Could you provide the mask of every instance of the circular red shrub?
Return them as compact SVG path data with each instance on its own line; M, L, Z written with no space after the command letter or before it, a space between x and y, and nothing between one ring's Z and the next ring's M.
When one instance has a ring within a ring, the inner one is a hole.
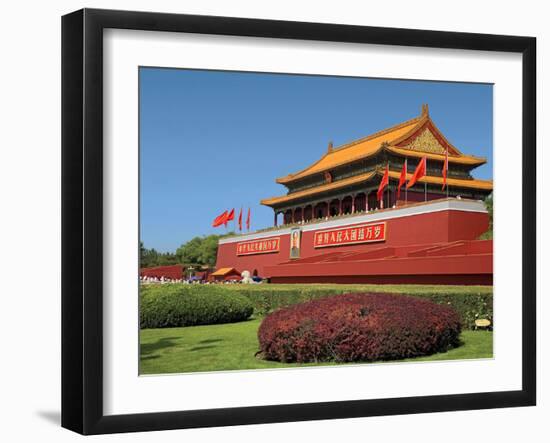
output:
M312 301L280 309L265 317L258 331L260 350L265 359L286 362L308 362L331 361L340 362L390 360L421 356L443 351L458 345L461 328L459 315L449 307L421 299L401 295L383 294L347 294Z

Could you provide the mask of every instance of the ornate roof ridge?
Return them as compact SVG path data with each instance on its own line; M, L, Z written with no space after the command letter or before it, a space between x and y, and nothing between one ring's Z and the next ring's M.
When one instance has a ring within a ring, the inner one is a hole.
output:
M348 148L360 143L362 143L389 133L410 125L414 123L418 123L426 118L423 116L418 116L408 120L385 129L381 130L369 135L337 147L333 148L332 152L334 152ZM412 128L411 131L415 129L417 128Z
M425 114L421 115L373 133L359 139L357 139L337 147L332 147L316 161L295 173L280 177L276 179L276 183L283 183L287 182L296 176L312 168L319 163L329 155L346 149L361 143L363 143L386 134L416 123L424 122L429 117ZM349 161L361 158L363 156L358 156ZM410 130L412 131L417 128L416 126Z
M457 183L459 187L461 184L470 187L475 188L475 186L468 186L469 183L473 184L477 184L479 186L484 186L487 188L484 190L492 189L493 185L493 180L483 179L479 179L474 177L468 178L461 178L447 177L447 181L448 185L455 186ZM437 176L428 174L418 179L418 182L423 182L434 183L439 184L443 182L443 176ZM390 178L398 179L400 175L399 171L390 170L389 173ZM382 171L377 170L376 175L380 176L384 175ZM407 179L413 176L413 173L407 172Z
M360 174L359 174L330 183L326 183L292 193L280 196L275 196L263 199L259 202L263 205L268 206L275 203L274 200L290 200L329 190L335 189L366 180L371 178L376 175L376 171L372 171Z
M448 153L450 162L467 165L474 167L486 163L487 158L463 153L448 140L430 117L427 103L423 104L420 115L337 147L333 147L331 142L326 152L316 161L298 171L276 179L276 182L285 185L299 179L323 172L376 155L382 150L392 151L396 154L417 157L421 155L427 155L434 160L440 160L444 158L444 154L422 150L408 149L403 144L416 137L424 130L432 134ZM383 139L385 134L389 134L389 138ZM349 148L355 148L348 151Z
M430 158L440 160L444 160L445 154L430 152L419 151L392 144L392 145L385 146L387 150L398 154L408 155L416 157L427 156ZM449 154L449 161L452 163L456 163L469 164L480 165L487 162L487 157L476 156L462 153L459 155L453 155ZM468 162L468 159L475 160L472 162ZM405 152L397 152L399 151L407 151Z
M275 196L261 200L260 204L267 206L277 205L276 204L290 201L316 194L329 190L336 189L347 185L370 180L374 177L382 176L384 173L384 169L378 168L372 171L350 177L327 184L318 185L301 191L280 196ZM493 186L493 180L479 179L474 177L470 178L460 178L448 177L447 180L449 186L463 186L475 189L476 188L487 190L492 190ZM426 181L433 184L442 184L443 177L428 174L418 180L422 183ZM400 175L400 171L390 170L389 173L391 179L398 179ZM414 174L409 172L407 175L407 180Z
M319 163L325 158L329 155L334 152L334 147L332 150L327 152L321 156L318 160L306 167L293 174L289 174L285 176L277 178L276 177L276 182L279 183L284 183L296 176L313 167Z
M459 178L449 177L447 178L459 181L474 181L486 183L493 183L493 179L481 179L473 177L467 178ZM395 175L399 176L402 172L390 168L389 173L391 175ZM377 168L375 171L377 175L382 175L385 173L384 169ZM444 180L442 176L426 174L425 177L438 178ZM411 176L415 173L407 172L407 176ZM421 178L418 180L420 181L423 179Z

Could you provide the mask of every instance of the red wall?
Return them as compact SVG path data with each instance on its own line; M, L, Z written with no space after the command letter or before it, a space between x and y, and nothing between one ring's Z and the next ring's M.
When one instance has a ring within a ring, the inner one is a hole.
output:
M169 265L167 266L160 266L148 268L142 268L140 271L140 276L144 277L169 278L174 280L183 278L183 274L184 268L182 265Z
M476 212L451 210L412 215L387 220L386 242L371 243L345 246L330 247L318 249L313 248L313 238L315 231L302 232L301 251L301 259L334 252L358 251L369 251L385 246L402 246L420 244L446 243L459 240L473 240L488 229L488 214L484 212ZM219 245L216 267L218 269L224 267L234 267L240 272L247 269L251 274L255 269L261 277L270 277L263 272L265 267L289 261L289 234L281 235L280 249L278 253L271 253L241 256L237 256L236 249L238 241ZM357 224L352 216L348 227ZM271 231L268 236L277 236L277 231ZM388 210L389 216L393 210Z
M271 275L271 282L276 283L369 283L450 284L461 285L484 284L492 284L493 272L493 247L492 240L455 241L442 246L440 242L434 245L421 245L419 251L414 251L414 247L396 247L380 248L387 253L385 257L366 256L362 253L352 253L329 260L320 259L317 263L296 261L269 267L266 272Z
M458 274L436 275L375 275L367 276L363 275L351 276L340 276L336 278L331 276L303 277L278 277L270 279L271 283L280 284L298 283L309 284L329 283L350 284L405 284L428 285L465 285L465 281L470 285L493 285L493 275L492 274Z

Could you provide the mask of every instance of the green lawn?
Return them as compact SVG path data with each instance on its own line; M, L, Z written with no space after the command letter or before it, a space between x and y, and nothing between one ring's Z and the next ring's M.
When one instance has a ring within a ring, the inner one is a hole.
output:
M140 332L141 353L140 374L155 374L253 369L276 368L319 365L321 364L292 364L267 361L255 358L254 354L258 351L257 330L261 320L257 318L238 323L177 328L145 329ZM467 330L462 333L461 338L463 344L459 347L444 353L407 360L408 361L426 361L483 358L492 358L492 332ZM333 365L336 363L323 363L323 365Z
M471 285L430 285L420 284L416 285L412 284L338 284L334 283L294 284L281 284L264 283L255 285L243 285L239 284L227 285L217 285L216 288L223 288L224 290L241 292L244 291L256 292L269 291L284 292L289 291L294 292L308 290L334 290L340 293L345 292L378 292L401 293L410 295L430 293L439 293L443 294L450 293L477 294L475 293L488 294L492 294L493 287L485 285L481 286Z

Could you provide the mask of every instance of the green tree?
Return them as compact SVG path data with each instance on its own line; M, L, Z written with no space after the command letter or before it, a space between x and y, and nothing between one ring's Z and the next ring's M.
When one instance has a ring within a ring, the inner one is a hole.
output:
M491 193L485 200L485 205L487 210L489 214L489 230L491 230L492 232L493 226L493 193Z
M218 244L219 239L234 234L229 232L229 234L221 235L198 236L181 245L176 251L176 256L179 263L198 265L206 265L212 267L215 265L217 256Z
M219 235L211 235L204 238L201 247L201 259L202 263L212 267L216 263L218 247Z
M478 238L484 240L488 239L492 239L493 237L493 193L491 193L484 201L489 217L489 229Z
M165 253L160 253L153 248L148 250L144 245L144 243L140 241L140 267L149 267L178 264L177 258L175 254L169 252Z
M149 267L171 265L176 264L206 266L212 267L215 266L217 256L218 244L219 239L229 235L233 235L233 232L222 235L198 236L193 238L180 246L175 253L168 252L164 253L159 252L154 249L147 249L144 245L140 240L140 267Z
M202 244L202 237L195 237L183 244L176 250L176 256L180 263L191 264L199 264Z
M145 259L147 249L144 246L144 244L141 240L139 244L140 250L140 266L143 266L143 263Z

